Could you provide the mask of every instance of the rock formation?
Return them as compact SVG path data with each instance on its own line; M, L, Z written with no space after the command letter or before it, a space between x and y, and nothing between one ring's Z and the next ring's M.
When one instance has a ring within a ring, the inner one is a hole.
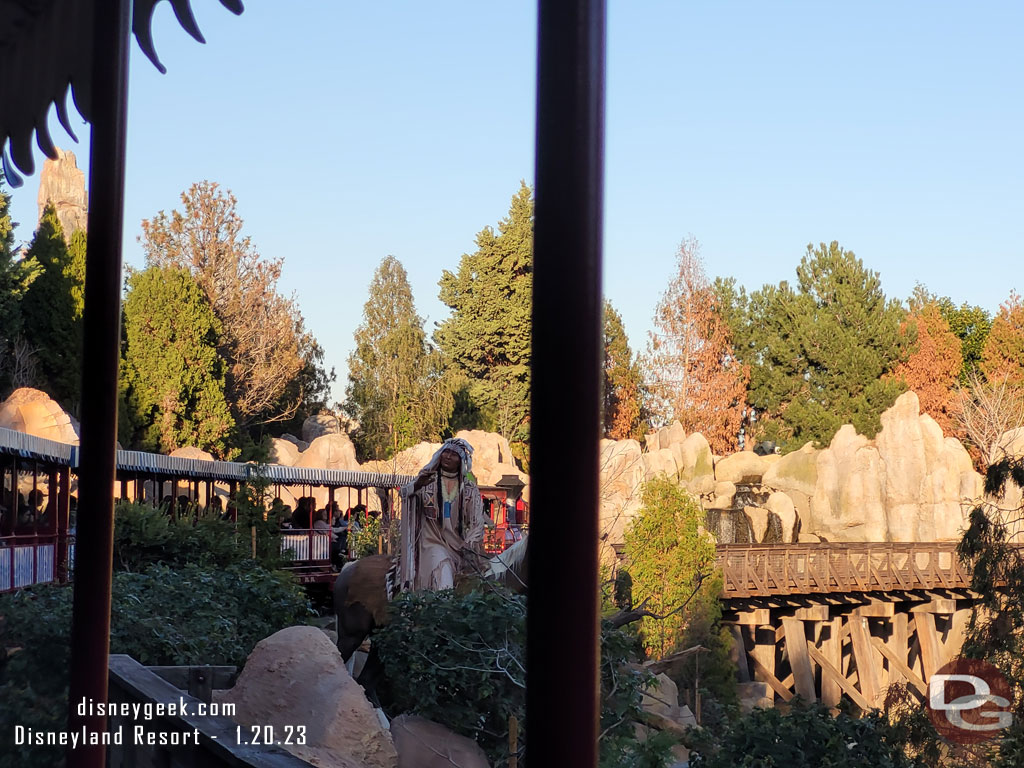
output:
M462 768L490 768L485 752L473 740L455 733L445 726L415 715L403 714L392 721L390 730L398 756L398 768L451 768L455 766Z
M330 765L339 768L397 768L398 758L390 734L382 725L377 713L346 668L337 649L319 628L308 626L294 626L282 630L260 642L249 656L235 686L226 692L215 691L215 700L236 704L235 720L242 725L274 726L277 732L285 733L285 726L306 725L306 745L287 745L285 749L315 765Z
M755 541L784 542L813 541L937 541L958 539L970 507L982 499L983 483L963 446L955 438L945 437L934 420L920 412L917 395L907 391L882 416L882 429L873 440L858 434L850 424L840 428L827 448L817 449L811 444L785 456L760 456L749 450L714 459L702 435L686 435L678 423L647 436L647 451L642 453L636 441L601 441L601 530L603 559L621 542L629 521L639 509L642 483L657 474L677 481L700 499L708 514L708 527L720 535L721 543ZM1024 455L1024 429L1006 436L1007 453ZM1009 489L1004 502L1020 502L1021 490Z
M15 430L39 437L66 443L77 445L79 441L79 423L63 410L59 404L42 391L30 388L18 388L0 406L0 427Z
M47 203L53 202L66 239L70 240L71 234L78 229L85 230L87 226L88 198L84 172L77 167L76 158L73 152L57 148L58 160L45 159L41 175L37 201L40 220Z

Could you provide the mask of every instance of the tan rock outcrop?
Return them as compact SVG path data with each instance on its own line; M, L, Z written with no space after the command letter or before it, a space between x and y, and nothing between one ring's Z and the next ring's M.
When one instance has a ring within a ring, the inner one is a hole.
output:
M172 451L169 455L172 457L191 459L195 459L205 461L214 461L213 455L194 446L184 446Z
M280 438L271 438L270 444L269 457L270 463L286 466L293 466L298 462L300 453L298 448L293 442Z
M393 720L390 729L395 748L398 754L398 768L451 768L455 766L462 768L489 768L489 763L482 748L471 739L457 734L442 725L418 716L403 714Z
M335 434L344 434L338 418L332 414L323 413L318 415L307 417L304 421L302 427L302 440L307 443L311 443L317 438L324 435Z
M58 160L45 159L41 173L37 201L40 220L47 202L52 202L55 208L65 236L68 241L75 230L87 230L88 197L84 172L78 168L75 155L72 151L57 148Z
M301 467L356 471L360 468L357 458L354 445L347 435L334 433L323 435L314 439L310 444L309 448L299 453L299 457L294 466Z
M759 484L769 467L768 463L765 458L750 451L742 451L724 457L717 461L714 468L716 480L735 483L754 484Z
M786 493L777 491L770 494L765 504L766 509L778 517L781 525L783 543L792 543L796 541L795 533L797 518L794 502Z
M693 433L685 438L680 445L679 455L680 479L690 492L699 495L710 493L715 489L715 470L713 458L710 446L706 438L699 433Z
M284 629L261 641L249 656L236 684L231 690L216 693L216 700L236 704L235 720L242 725L274 726L282 734L286 725L305 725L307 742L304 746L291 745L284 748L315 765L330 765L339 768L398 768L398 758L390 733L383 728L376 712L346 668L337 649L319 628L308 626L297 626Z
M48 395L40 390L29 388L18 388L0 406L0 427L6 428L55 441L77 445L79 441L79 423L63 410L59 404Z

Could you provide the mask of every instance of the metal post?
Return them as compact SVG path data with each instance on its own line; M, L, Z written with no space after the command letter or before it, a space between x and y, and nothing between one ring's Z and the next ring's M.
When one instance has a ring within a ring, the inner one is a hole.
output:
M101 733L107 726L106 716L77 716L77 704L83 700L105 703L107 695L113 537L113 496L115 466L122 273L122 251L127 99L128 53L131 7L129 0L109 0L95 5L92 34L93 66L91 115L90 196L83 329L83 361L79 487L79 506L71 644L69 729ZM105 746L99 744L67 749L67 768L101 768L105 763Z
M68 575L68 546L70 498L70 467L62 467L59 471L59 486L56 506L57 524L57 545L55 565L55 572L56 580L62 583L67 581Z
M527 665L527 731L534 762L560 766L596 766L599 711L598 638L598 497L602 342L601 243L602 224L605 7L603 0L540 0L538 24L538 77L532 350L531 493L537 512L531 526L530 561L531 580L549 587L531 592L528 608ZM550 637L571 653L551 654ZM574 504L564 505L566 489L571 489Z

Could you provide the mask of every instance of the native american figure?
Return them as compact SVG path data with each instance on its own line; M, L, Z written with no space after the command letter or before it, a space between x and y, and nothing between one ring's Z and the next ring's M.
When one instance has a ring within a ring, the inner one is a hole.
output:
M402 590L445 589L453 587L456 573L479 571L483 562L480 554L485 525L481 495L470 473L473 448L465 440L454 438L446 441L413 481L402 487L402 549L400 559L400 584Z

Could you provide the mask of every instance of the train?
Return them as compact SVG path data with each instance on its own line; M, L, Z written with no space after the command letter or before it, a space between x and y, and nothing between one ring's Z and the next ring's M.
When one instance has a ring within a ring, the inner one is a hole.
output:
M73 578L77 513L74 489L79 463L79 447L0 427L0 594L40 583L66 583ZM345 508L382 510L386 518L397 509L398 489L415 478L409 475L310 468L186 458L137 451L117 450L115 495L123 500L164 505L168 514L199 514L200 509L219 508L229 522L236 518L233 501L240 486L260 476L280 497L282 489L301 489L302 495L325 494L329 508L334 502ZM301 584L331 583L337 574L337 559L331 563L332 531L304 527L281 530L281 547L289 556L289 568ZM485 509L491 521L484 540L485 552L496 554L520 539L528 518L528 507L505 487L481 487Z

